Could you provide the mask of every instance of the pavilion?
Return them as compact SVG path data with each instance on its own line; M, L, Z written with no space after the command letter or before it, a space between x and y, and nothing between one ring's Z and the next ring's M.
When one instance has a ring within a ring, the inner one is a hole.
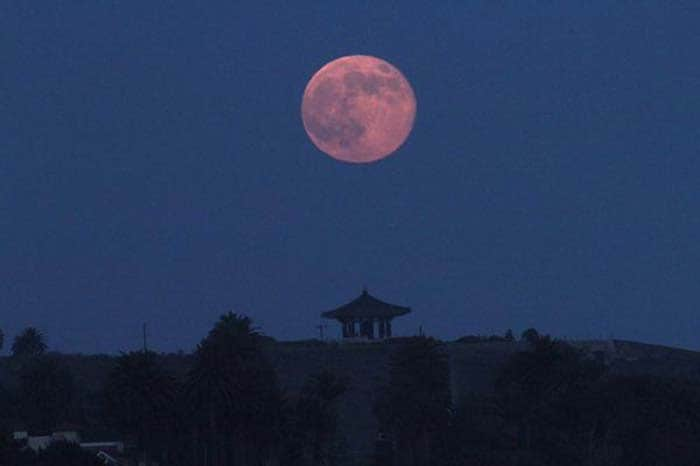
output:
M384 339L392 337L392 328L391 323L393 318L407 314L411 312L410 308L384 302L369 294L365 288L359 297L350 302L335 309L321 313L323 318L334 319L340 322L342 326L342 335L344 339Z

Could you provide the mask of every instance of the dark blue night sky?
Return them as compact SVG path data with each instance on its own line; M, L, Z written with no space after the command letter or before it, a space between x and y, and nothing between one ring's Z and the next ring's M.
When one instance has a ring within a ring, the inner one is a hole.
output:
M700 159L700 4L696 1L552 2L548 1L418 2L313 2L47 1L3 0L0 7L0 325L11 339L23 326L36 325L46 333L51 347L62 351L109 352L138 348L142 322L148 322L152 345L159 350L191 349L223 311L249 314L265 333L283 340L316 337L320 312L354 298L365 285L381 299L413 307L414 314L396 321L395 332L413 335L421 324L428 333L445 339L530 327L569 338L617 337L700 349ZM374 165L342 164L320 153L307 138L298 113L306 80L324 63L346 54L372 54L392 62L411 80L418 100L417 122L406 144L391 157Z

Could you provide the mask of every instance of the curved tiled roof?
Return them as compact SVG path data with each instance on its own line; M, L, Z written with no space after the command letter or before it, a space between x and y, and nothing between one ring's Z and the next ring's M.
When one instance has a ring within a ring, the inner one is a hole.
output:
M408 307L400 306L387 303L371 295L365 289L359 297L348 303L335 309L328 311L322 313L322 317L335 319L354 318L366 318L370 317L379 318L391 318L407 314L412 310Z

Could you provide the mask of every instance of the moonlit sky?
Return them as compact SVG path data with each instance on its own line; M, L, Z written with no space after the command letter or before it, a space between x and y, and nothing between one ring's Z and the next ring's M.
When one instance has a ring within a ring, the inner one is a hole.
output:
M33 324L45 332L53 349L72 352L112 352L139 347L141 323L148 322L151 346L160 351L191 350L221 313L230 310L250 315L264 332L281 340L316 337L320 312L354 298L364 286L381 299L413 307L414 313L395 322L395 333L413 334L421 324L427 333L446 339L530 327L565 338L620 338L700 349L700 129L700 1L552 2L548 1L414 2L310 2L50 1L2 0L0 8L0 324L10 339L23 327ZM389 60L405 74L418 96L418 115L412 135L398 153L374 165L344 165L319 152L306 136L299 115L302 92L310 76L326 62L346 54L370 54Z

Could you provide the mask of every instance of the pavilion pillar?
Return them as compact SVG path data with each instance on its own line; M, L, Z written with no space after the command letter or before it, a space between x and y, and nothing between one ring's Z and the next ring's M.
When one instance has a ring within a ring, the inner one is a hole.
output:
M378 334L380 339L384 339L385 337L386 332L385 323L385 319L379 319L378 322Z
M374 330L373 326L374 324L374 320L370 318L364 318L359 321L360 331L359 336L369 339L374 339Z
M387 319L386 322L386 336L387 338L391 338L392 334L391 321L391 319Z

